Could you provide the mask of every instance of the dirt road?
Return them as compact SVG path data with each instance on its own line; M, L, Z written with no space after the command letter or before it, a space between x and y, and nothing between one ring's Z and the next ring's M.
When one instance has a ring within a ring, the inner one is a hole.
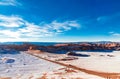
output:
M66 67L71 68L82 71L83 72L94 75L102 77L106 79L120 79L120 73L111 73L99 72L85 69L78 67L75 66L70 64L65 64L58 61L51 60L47 58L44 58L38 55L33 54L29 53L32 55L41 59L42 59L55 63Z

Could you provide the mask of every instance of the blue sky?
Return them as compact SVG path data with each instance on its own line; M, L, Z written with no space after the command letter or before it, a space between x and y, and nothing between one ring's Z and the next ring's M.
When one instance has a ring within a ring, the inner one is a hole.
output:
M120 41L120 30L119 32L120 24L120 1L118 0L0 0L0 40L1 42L10 41L31 41L50 42L71 42L90 41Z

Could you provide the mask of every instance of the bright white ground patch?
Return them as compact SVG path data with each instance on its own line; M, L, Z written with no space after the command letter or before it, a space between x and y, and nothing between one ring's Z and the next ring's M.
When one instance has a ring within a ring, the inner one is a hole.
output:
M28 54L22 53L20 54L13 54L15 55L9 54L1 54L0 57L0 77L11 77L15 78L16 76L16 78L22 76L22 79L28 79L27 76L28 78L31 74L36 73L42 74L44 72L52 71L56 68L61 67L61 66L47 61L40 59L37 58Z
M36 79L44 77L48 79L53 79L51 78L60 79L64 78L67 79L77 78L82 79L105 79L94 75L89 74L79 71L72 72L67 73L64 69L62 70L58 70L62 68L67 68L62 66L61 66L38 58L30 55L23 52L19 53L21 54L0 54L0 78L3 77L11 77L13 79Z

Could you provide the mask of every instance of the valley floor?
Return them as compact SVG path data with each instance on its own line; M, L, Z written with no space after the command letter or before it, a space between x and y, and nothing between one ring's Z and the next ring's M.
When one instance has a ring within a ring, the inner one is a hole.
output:
M0 57L0 79L63 79L61 78L66 79L105 79L110 77L112 79L117 79L119 76L120 70L119 65L120 67L120 56L119 52L107 53L91 53L85 52L83 53L91 56L89 57L82 57L70 56L63 54L59 54L41 53L34 53L34 51L25 51L27 52L22 52L19 54L1 54ZM14 59L13 63L12 61L6 62L7 59ZM105 74L107 73L108 75L103 76L104 72ZM73 59L74 60L69 60L69 59ZM79 69L76 68L81 68L81 70ZM63 64L60 64L61 63ZM102 73L99 73L100 72Z

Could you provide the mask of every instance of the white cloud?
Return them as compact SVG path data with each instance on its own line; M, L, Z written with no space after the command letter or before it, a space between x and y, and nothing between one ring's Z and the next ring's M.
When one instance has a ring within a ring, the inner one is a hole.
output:
M43 26L40 27L39 25L37 25L30 23L26 23L25 25L26 27L18 29L18 32L22 35L20 36L29 37L36 37L34 38L38 37L37 38L41 37L52 36L53 35L53 31L49 31L48 29L43 29L47 27Z
M20 35L19 32L16 32L8 30L1 30L0 33L1 34L8 37L15 38L19 38Z
M113 36L120 36L120 33L113 32L109 32L109 34L111 34Z
M20 3L15 0L0 0L0 5L7 6L11 5L12 6L22 5Z
M113 34L115 32L112 31L110 32L109 33L109 34Z
M10 16L0 15L0 26L5 27L21 27L19 26L24 25L24 20L18 16L13 16L15 15Z
M101 16L97 17L97 19L96 20L101 23L112 22L114 22L116 20L117 21L119 17L120 19L120 12L117 12L119 13L115 13L107 16Z
M114 33L111 35L116 36L120 36L120 33Z
M45 23L40 26L44 26L45 28L43 29L49 29L50 32L50 28L52 31L58 32L56 33L67 31L72 29L73 28L80 28L80 24L75 21L69 21L61 22L57 22L56 20L48 24L46 23Z
M105 16L101 16L97 18L97 21L103 23L107 21L109 17Z
M80 28L80 24L76 21L65 21L63 22L53 21L50 23L44 23L46 22L42 23L41 21L40 25L34 24L36 23L31 23L23 19L19 16L15 16L15 15L10 16L0 15L0 27L2 30L0 32L0 38L7 38L8 40L8 38L12 40L12 39L15 40L20 40L18 41L25 40L23 41L28 40L32 40L32 41L36 39L39 40L41 38L47 37L51 37L65 32L70 30L74 28ZM0 40L1 41L3 39ZM31 39L32 38L34 39Z

